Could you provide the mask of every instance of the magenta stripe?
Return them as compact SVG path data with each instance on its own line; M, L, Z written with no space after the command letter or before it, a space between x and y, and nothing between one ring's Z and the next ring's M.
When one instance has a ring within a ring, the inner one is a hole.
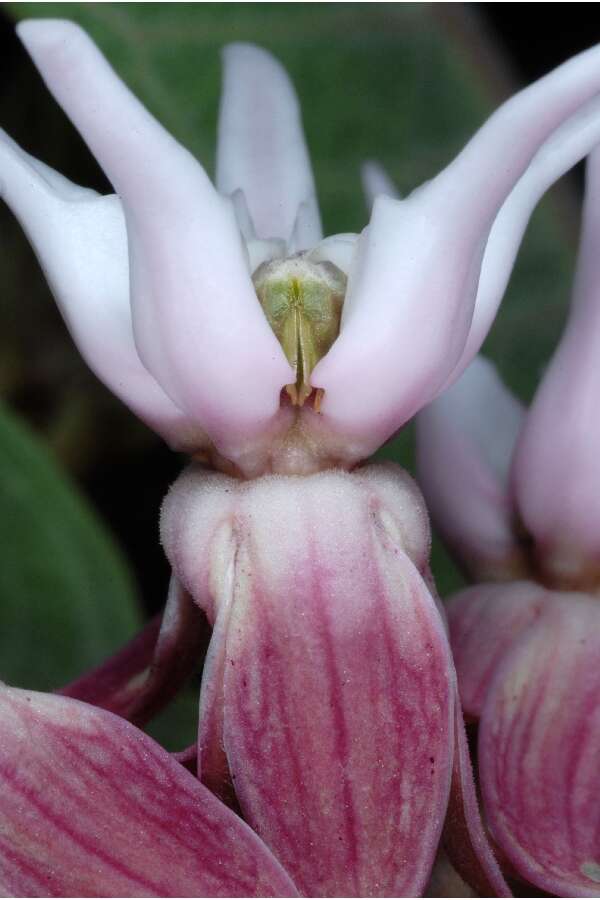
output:
M94 856L106 864L119 874L151 891L157 896L161 896L162 891L159 884L145 878L139 873L134 872L123 863L99 848L94 840L87 839L73 828L65 818L60 816L49 808L32 790L16 783L6 768L0 764L0 774L3 778L3 785L9 784L13 791L22 797L33 807L59 832L66 835L89 856Z
M338 757L345 770L348 760L348 731L343 700L341 695L342 673L339 666L331 633L331 627L327 614L327 598L324 594L321 584L315 574L319 571L319 555L313 541L308 540L307 551L311 565L312 581L312 603L323 641L325 651L324 656L327 667L327 680L331 698L330 706L333 713L333 724ZM346 837L344 848L347 854L349 871L353 873L354 891L357 896L360 892L357 881L358 865L357 825L353 791L346 775L342 778L343 801L345 809L344 822Z
M294 895L294 886L252 832L167 754L143 734L111 714L65 699L4 689L0 691L1 712L6 714L5 731L0 742L0 778L4 786L4 801L0 808L0 829L12 845L13 863L0 847L0 862L7 870L5 889L14 894L29 870L54 872L54 892L61 895L91 891L102 896L142 891L147 896L205 896ZM27 866L12 868L27 847Z

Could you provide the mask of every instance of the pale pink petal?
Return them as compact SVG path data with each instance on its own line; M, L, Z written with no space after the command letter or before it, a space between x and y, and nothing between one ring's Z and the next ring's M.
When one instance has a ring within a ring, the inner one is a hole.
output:
M550 137L538 152L502 207L494 223L485 249L472 324L462 357L448 380L453 382L460 374L479 350L493 322L508 282L521 241L532 212L541 197L552 184L587 154L600 142L600 100L594 99L585 105Z
M575 57L504 104L479 131L453 163L433 180L402 201L381 196L376 200L369 225L361 237L356 266L349 280L340 337L312 373L311 384L326 391L321 407L324 416L354 439L363 441L365 456L377 447L440 391L461 357L470 328L483 255L489 232L501 206L549 135L600 90L600 47Z
M219 122L216 184L222 194L231 194L238 189L242 189L258 237L290 240L295 228L300 245L295 249L307 249L322 238L320 219L311 166L304 138L299 105L289 77L277 60L264 50L251 44L236 43L228 46L223 52L224 76Z
M600 611L596 598L562 594L562 602L525 634L495 676L483 709L479 734L479 766L484 803L493 836L523 878L554 895L598 897L600 878L600 795L598 791L598 764L600 741Z
M521 581L508 584L491 583L476 585L451 596L446 602L446 609L450 631L450 639L457 675L462 706L466 714L475 718L479 717L491 679L520 634L550 609L553 603L553 594L534 582Z
M567 327L535 397L516 451L514 465L514 484L517 503L525 526L534 538L536 555L541 567L557 585L584 584L586 577L595 582L600 564L600 482L598 466L600 455L600 424L598 416L598 400L600 393L600 262L598 249L600 240L600 152L596 151L589 157L581 242L571 311Z
M0 806L0 890L8 896L139 896L146 897L287 896L296 894L292 883L258 837L162 748L121 718L72 699L0 688L0 771L2 779L2 802Z
M19 34L49 87L82 134L123 201L129 242L131 298L135 339L142 361L170 397L195 423L205 429L224 455L233 455L262 431L279 407L280 389L294 378L283 353L259 306L249 275L246 256L231 202L219 196L199 163L162 128L125 87L86 34L77 25L61 20L31 20L18 26Z
M494 856L484 829L479 810L460 700L457 694L455 705L455 740L453 770L449 802L443 836L443 846L455 868L471 887L477 890L477 896L512 897L511 893Z
M204 615L176 578L172 577L164 613L148 624L138 635L116 654L97 667L61 689L58 693L107 709L139 725L144 724L165 707L198 668L207 648L210 630Z
M95 374L143 420L174 446L183 446L200 439L195 428L166 395L140 361L133 339L129 301L129 276L125 222L120 202L116 196L102 197L95 192L73 184L61 175L23 151L4 132L0 132L0 194L18 219L30 241L67 325L82 355Z
M515 577L516 572L525 570L525 559L515 531L514 513L508 492L508 474L514 446L525 416L524 408L502 383L493 365L482 357L477 357L454 385L421 411L417 417L417 473L434 525L450 549L474 580L502 577Z
M400 195L395 185L383 166L376 161L368 160L361 167L361 177L363 192L368 210L371 211L375 201L378 196L383 195L399 199Z
M310 896L409 896L424 889L435 854L447 803L452 753L452 674L443 623L417 567L426 566L429 537L421 499L414 503L415 489L395 467L381 467L350 475L333 472L302 478L271 477L244 484L220 476L223 502L216 500L218 476L209 477L204 490L202 473L191 469L172 490L163 510L163 538L168 555L188 584L197 584L196 599L210 609L216 603L229 614L210 675L212 701L203 708L212 721L199 733L222 746L244 815L290 872L302 892ZM203 508L192 523L184 524L192 501ZM223 512L233 493L236 502L224 521ZM223 677L221 701L216 690L217 677ZM214 708L221 702L221 724ZM210 575L197 572L208 563Z

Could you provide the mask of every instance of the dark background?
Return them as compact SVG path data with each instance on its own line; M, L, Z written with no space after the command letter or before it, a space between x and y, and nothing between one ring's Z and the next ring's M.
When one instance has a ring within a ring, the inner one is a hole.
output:
M500 48L511 62L515 71L523 81L533 80L574 54L596 43L600 38L600 15L596 4L574 3L491 3L473 5L485 22L491 37L495 37Z

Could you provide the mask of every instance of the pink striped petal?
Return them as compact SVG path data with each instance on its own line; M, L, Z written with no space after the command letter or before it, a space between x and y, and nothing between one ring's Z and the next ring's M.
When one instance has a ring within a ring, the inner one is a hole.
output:
M376 200L369 225L362 236L356 266L349 281L340 337L312 374L313 386L326 390L321 411L341 430L363 442L365 455L369 454L441 390L461 357L470 329L484 250L495 216L541 146L556 129L597 93L600 87L600 47L577 56L506 102L485 124L456 159L439 176L402 201L381 196Z
M525 555L515 532L514 514L508 493L508 473L515 443L525 417L523 407L501 382L493 365L482 357L477 357L458 381L418 414L417 421L417 473L435 527L472 579L483 581L489 578L512 578L527 571Z
M99 378L145 422L173 445L182 448L202 444L202 435L166 395L140 361L133 337L129 299L129 276L125 222L120 202L116 196L102 196L73 184L61 175L23 151L0 129L0 193L21 224L31 243L68 327L84 359Z
M443 837L444 848L455 868L471 887L476 889L478 896L512 897L512 895L495 858L485 833L479 810L460 701L457 693L455 704L455 742L453 770L449 803Z
M58 693L101 707L139 725L144 724L160 711L171 700L199 666L208 642L209 630L205 617L174 576L171 581L167 603L162 618L156 617L131 641L115 655L93 670L61 689Z
M4 688L0 689L0 771L2 779L2 802L0 806L0 891L8 896L137 896L148 897L295 896L294 886L258 837L154 741L118 717L71 699Z
M600 393L600 265L598 251L600 236L600 150L589 157L581 243L570 318L565 332L537 393L516 451L514 466L514 483L517 502L525 525L534 538L536 555L541 567L554 584L565 587L597 584L600 565L600 480L598 476L598 461L600 453L600 430L597 413L597 404Z
M294 379L290 367L261 310L250 279L245 252L231 202L219 197L200 165L152 117L121 82L89 37L74 23L48 19L27 21L18 26L19 34L50 89L81 132L123 201L129 244L131 297L135 339L142 361L176 405L206 431L224 455L233 456L264 430L278 409L281 387Z
M288 242L297 225L300 244L295 250L306 249L322 239L320 219L310 161L305 143L299 106L291 81L283 68L269 53L251 44L230 44L223 52L224 77L219 122L216 184L222 194L231 194L240 188L243 192L257 236L261 238L280 238Z
M509 584L496 584L492 583L476 585L451 596L446 603L451 645L458 678L461 701L465 713L476 718L480 715L490 683L500 665L520 634L536 621L553 605L553 594L535 583L522 581Z
M423 504L410 480L394 466L366 468L353 475L331 472L303 478L268 477L244 485L222 476L207 476L192 468L171 491L163 511L163 544L177 572L195 591L196 600L210 610L217 606L218 639L203 686L200 768L212 781L227 762L245 817L285 865L302 892L310 896L410 895L423 890L432 864L446 808L452 755L452 680L447 642L441 619L420 573L428 565L429 537ZM198 510L191 522L188 510Z
M495 839L523 878L557 896L598 897L600 878L600 796L598 790L598 764L600 749L600 612L596 598L574 595L556 595L562 601L533 628L528 630L497 673L484 704L480 726L479 762L484 804Z

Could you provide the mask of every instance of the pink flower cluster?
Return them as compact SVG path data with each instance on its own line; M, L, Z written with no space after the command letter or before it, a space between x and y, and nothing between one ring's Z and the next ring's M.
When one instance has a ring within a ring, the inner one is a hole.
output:
M46 19L22 23L18 33L52 92L98 159L116 192L106 197L73 184L0 134L0 191L29 236L69 329L92 370L169 444L194 458L164 500L160 535L174 574L165 611L113 659L51 696L0 685L0 893L10 896L407 896L460 890L510 897L509 881L521 878L550 891L592 896L600 879L596 764L600 747L600 632L595 626L600 504L596 502L596 309L599 166L591 155L582 248L571 321L528 417L477 353L495 317L531 212L546 189L600 141L600 47L576 57L504 103L439 176L401 200L377 165L365 167L365 186L374 208L362 234L324 237L295 94L286 74L268 53L245 44L226 49L215 182L136 100L85 33L71 22ZM339 334L309 374L318 402L293 405L283 390L298 376L260 305L253 277L261 265L293 262L298 273L290 304L319 265L334 268L346 285ZM213 629L203 671L197 745L172 756L137 728L170 700L198 661L206 620ZM459 558L478 584L441 605L430 570L429 512ZM417 413L422 493L400 467L363 461ZM479 722L480 811L462 712Z

